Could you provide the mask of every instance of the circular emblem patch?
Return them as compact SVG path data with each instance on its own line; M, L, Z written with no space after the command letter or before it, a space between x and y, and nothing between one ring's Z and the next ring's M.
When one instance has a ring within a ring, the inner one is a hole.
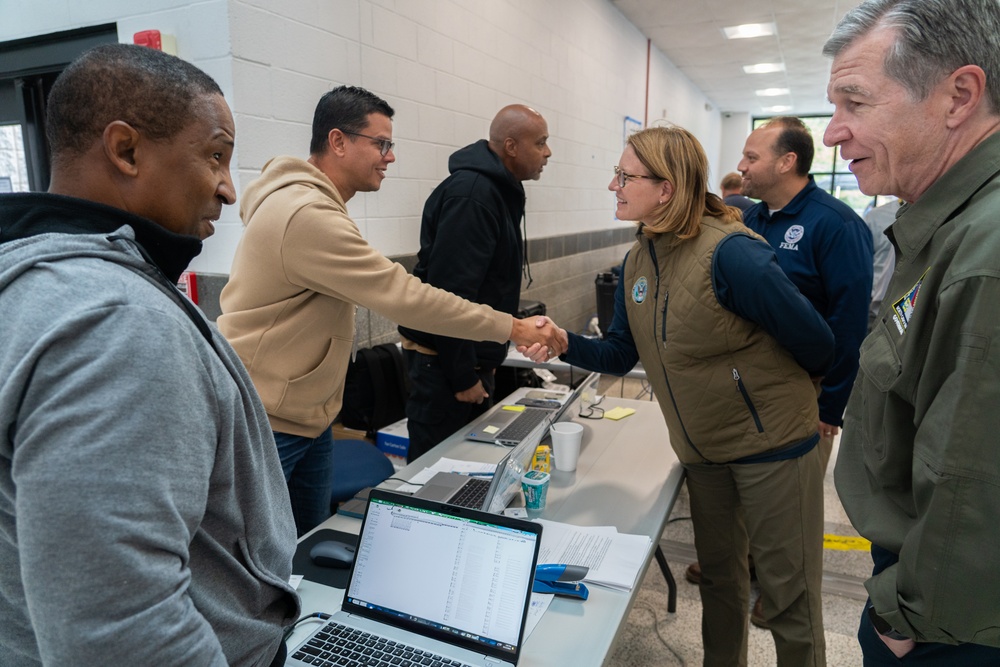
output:
M784 236L785 242L793 244L798 242L804 235L804 227L796 224L789 227Z
M646 277L639 277L635 282L632 289L632 298L635 304L641 304L645 300L648 290L648 283Z

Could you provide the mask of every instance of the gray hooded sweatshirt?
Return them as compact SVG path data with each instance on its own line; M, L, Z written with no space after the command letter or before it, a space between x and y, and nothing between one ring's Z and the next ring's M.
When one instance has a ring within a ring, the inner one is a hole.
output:
M177 258L176 248L191 250L191 241L121 211L65 196L35 194L0 196L0 665L66 664L79 665L268 665L280 646L282 628L297 618L300 603L288 583L296 537L287 492L266 414L237 355L171 284L191 257Z

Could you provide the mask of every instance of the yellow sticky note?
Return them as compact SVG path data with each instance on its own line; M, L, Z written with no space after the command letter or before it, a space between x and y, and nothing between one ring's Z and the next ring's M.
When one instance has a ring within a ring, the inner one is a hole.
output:
M492 425L488 425L483 428L484 432L488 434L493 434L501 430L497 427Z
M523 412L526 406L522 405L505 405L501 408L504 410L519 412Z
M619 420L635 413L635 409L622 407L620 406L605 411L604 416L605 418L613 420Z

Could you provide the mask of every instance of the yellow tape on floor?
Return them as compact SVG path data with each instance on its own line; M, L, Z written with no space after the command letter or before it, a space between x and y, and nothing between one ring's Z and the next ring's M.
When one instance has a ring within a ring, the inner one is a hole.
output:
M871 546L871 542L863 537L842 536L838 535L824 534L824 549L839 550L848 550L869 551Z

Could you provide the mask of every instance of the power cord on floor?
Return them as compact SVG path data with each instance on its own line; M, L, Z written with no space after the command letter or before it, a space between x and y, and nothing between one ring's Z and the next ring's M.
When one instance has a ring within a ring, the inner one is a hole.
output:
M652 388L648 381L640 378L641 390L634 400L639 400L645 396L649 396L647 400L652 401L654 396Z
M654 624L654 634L666 650L676 659L678 664L682 667L686 667L686 663L683 657L672 647L668 643L661 634L659 628L659 617L653 607L645 603L637 603L632 610L642 610L647 611L653 616Z

